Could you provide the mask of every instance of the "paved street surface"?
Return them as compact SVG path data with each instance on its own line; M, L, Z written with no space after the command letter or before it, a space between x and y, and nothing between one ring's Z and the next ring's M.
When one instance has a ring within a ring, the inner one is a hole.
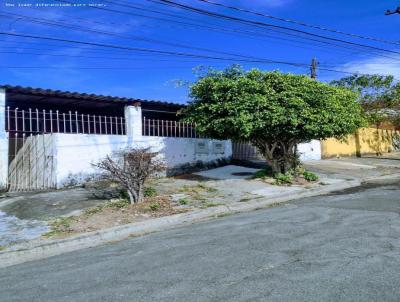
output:
M311 198L264 210L221 218L212 221L132 239L7 268L0 271L0 301L185 301L384 301L400 301L400 184L377 187L372 185L358 190L351 190L334 195Z

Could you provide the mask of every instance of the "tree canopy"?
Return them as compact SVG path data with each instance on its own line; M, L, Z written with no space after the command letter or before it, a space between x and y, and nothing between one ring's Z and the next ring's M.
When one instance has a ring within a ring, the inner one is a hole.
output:
M346 88L359 93L359 101L363 108L369 123L379 125L380 123L387 122L396 125L400 125L400 116L399 112L400 108L400 83L395 81L394 76L374 75L353 75L331 82L332 86Z
M309 141L313 139L342 138L363 125L362 111L360 106L357 102L357 93L347 89L333 87L311 79L305 76L281 73L277 71L266 72L255 69L244 71L240 67L235 66L222 71L210 71L201 77L190 88L191 101L182 113L186 121L196 123L196 127L199 132L210 137L222 139L229 139L252 142L270 161L286 162L293 158L295 152L293 148L299 143Z

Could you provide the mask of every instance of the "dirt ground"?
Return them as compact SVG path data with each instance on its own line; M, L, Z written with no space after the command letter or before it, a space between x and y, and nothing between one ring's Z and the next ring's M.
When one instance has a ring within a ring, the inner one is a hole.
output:
M75 216L61 217L50 222L51 231L43 235L46 237L63 237L74 234L88 232L120 225L125 224L142 221L151 218L171 215L187 211L188 210L176 208L168 196L147 197L143 202L132 205L125 200L112 200L103 204L87 209L82 214Z
M151 189L155 196L149 196L143 204L131 206L122 200L120 189L114 184L101 183L87 184L83 187L69 189L52 192L45 192L16 194L0 199L0 211L4 212L6 217L17 217L21 223L16 225L14 218L12 229L3 218L5 227L0 232L0 236L16 237L12 242L25 241L26 221L40 221L51 229L41 228L34 236L40 236L44 234L48 237L60 237L78 233L93 231L114 226L142 221L151 218L170 215L183 212L229 204L293 194L324 184L333 183L344 179L321 179L321 181L306 184L298 183L290 186L286 185L277 186L266 180L253 178L254 173L260 170L241 166L229 165L201 172L174 177L153 179L146 183L146 188Z

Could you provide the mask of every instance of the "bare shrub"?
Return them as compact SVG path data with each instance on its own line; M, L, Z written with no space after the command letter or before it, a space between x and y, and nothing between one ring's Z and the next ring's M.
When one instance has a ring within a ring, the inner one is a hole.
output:
M97 164L95 166L107 172L106 177L117 182L126 189L129 195L130 203L133 204L143 200L144 183L146 179L155 174L164 171L166 166L163 160L156 158L160 154L157 152L150 152L150 148L137 148L135 149L131 149L119 152L115 154L115 159L108 156Z

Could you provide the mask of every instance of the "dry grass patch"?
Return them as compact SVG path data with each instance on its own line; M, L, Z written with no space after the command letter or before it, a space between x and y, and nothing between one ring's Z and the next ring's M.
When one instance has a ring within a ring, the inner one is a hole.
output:
M214 193L218 191L217 189L201 184L197 184L197 185L190 186L184 185L179 191L194 195L204 193Z
M43 235L46 237L55 237L59 238L74 234L88 232L141 221L151 218L166 216L184 212L187 210L174 208L169 197L165 196L146 197L143 202L131 205L127 200L117 200L111 201L99 206L87 209L83 214L76 216L62 217L50 222L51 231Z

